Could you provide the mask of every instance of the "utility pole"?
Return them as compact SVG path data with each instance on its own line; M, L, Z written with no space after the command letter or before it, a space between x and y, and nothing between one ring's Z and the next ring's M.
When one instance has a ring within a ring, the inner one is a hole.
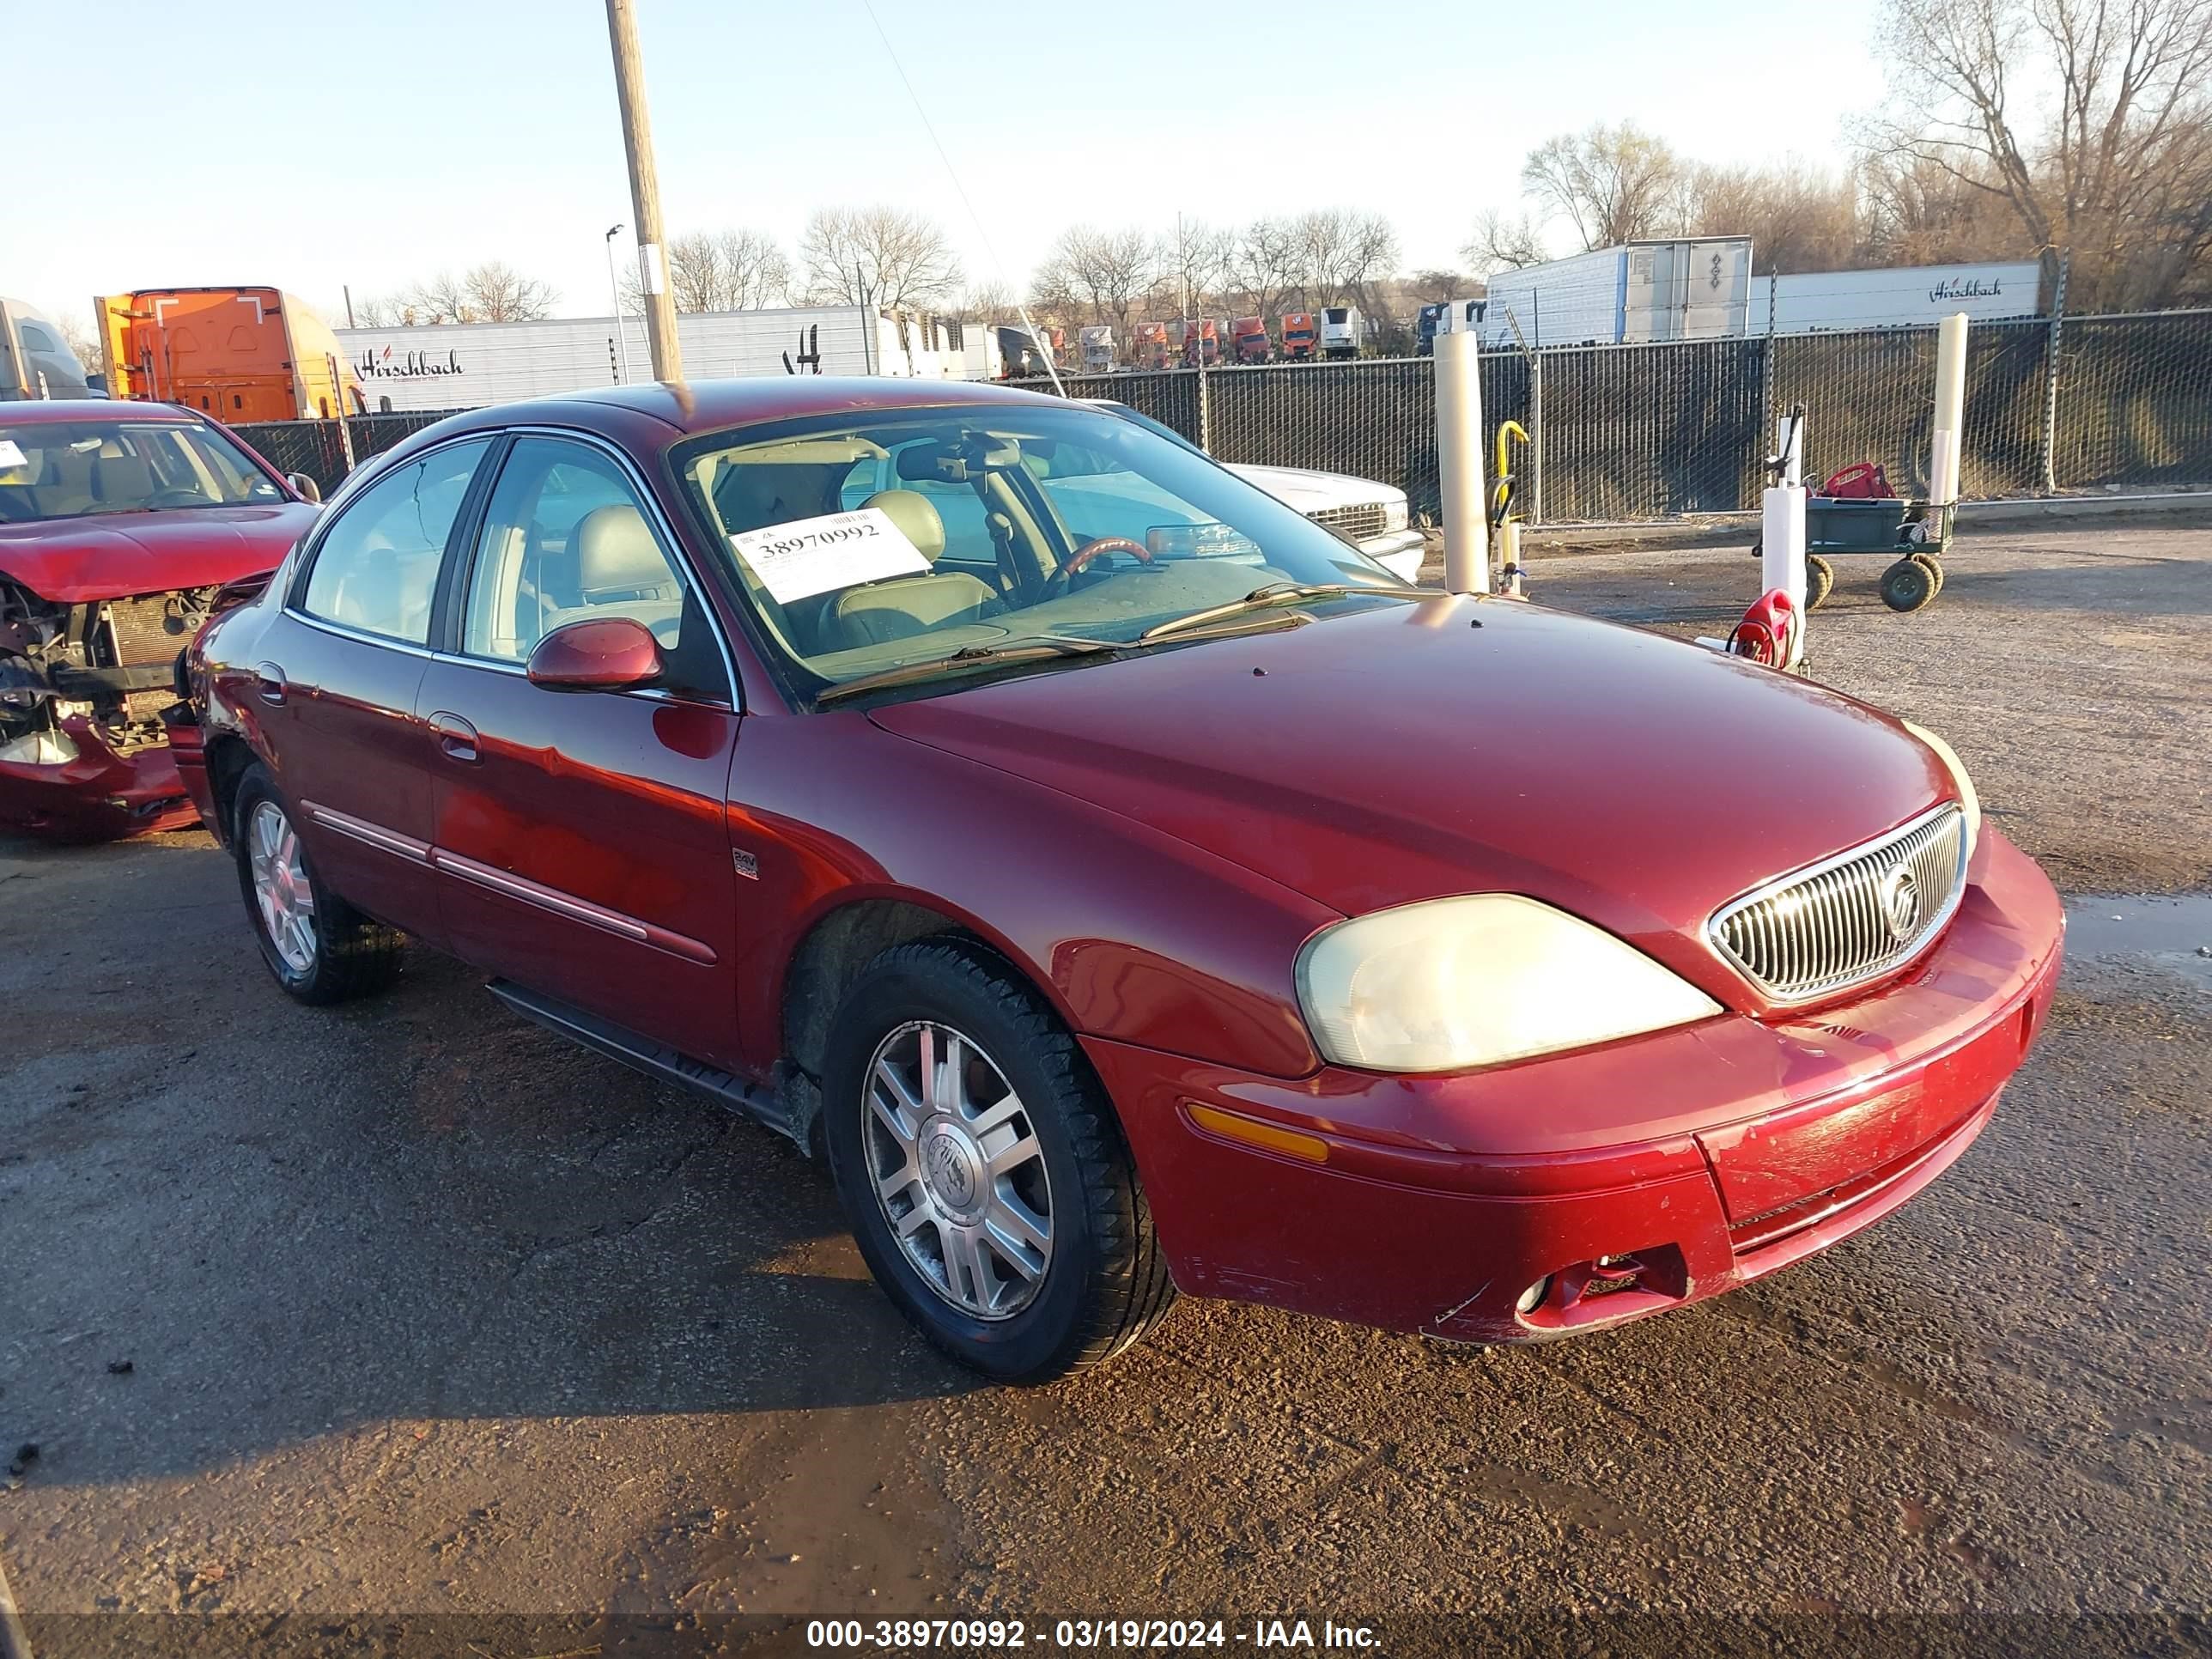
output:
M676 314L667 284L659 193L633 0L606 0L619 108L632 192L644 311L654 376L662 382L680 382L683 374Z

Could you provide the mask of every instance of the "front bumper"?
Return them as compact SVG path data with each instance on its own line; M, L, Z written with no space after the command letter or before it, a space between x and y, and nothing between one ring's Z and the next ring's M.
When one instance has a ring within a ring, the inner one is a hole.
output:
M1889 1213L1955 1160L1983 1127L2048 1011L2060 963L2063 913L2041 871L1993 830L1986 830L1964 902L1942 942L1903 976L1852 1002L1771 1024L1735 1015L1588 1050L1454 1077L1388 1077L1330 1067L1302 1080L1273 1079L1097 1039L1084 1043L1120 1111L1176 1283L1189 1292L1261 1302L1328 1317L1483 1342L1541 1340L1675 1308L1747 1282L1828 1246ZM1194 1104L1277 1132L1274 1150L1199 1126Z
M60 730L76 751L73 757L55 765L0 759L0 827L45 838L77 842L191 826L198 820L168 747L157 744L120 753L110 746L89 722L79 719L63 721Z

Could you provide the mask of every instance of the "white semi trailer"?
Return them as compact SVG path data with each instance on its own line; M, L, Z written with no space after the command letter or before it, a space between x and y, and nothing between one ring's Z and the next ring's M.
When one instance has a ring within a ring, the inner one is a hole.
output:
M1486 346L1513 344L1517 338L1530 347L1641 343L1744 334L1752 287L1752 243L1747 236L1635 242L1493 275L1488 281L1486 307L1480 332Z
M591 387L650 380L649 356L641 318L624 315L629 374L615 317L335 331L371 410L420 410L485 406ZM969 378L971 371L963 352L952 347L947 324L916 313L888 312L876 315L872 330L860 307L833 306L683 314L678 330L686 374L698 380L786 373L786 356L799 373L931 379Z

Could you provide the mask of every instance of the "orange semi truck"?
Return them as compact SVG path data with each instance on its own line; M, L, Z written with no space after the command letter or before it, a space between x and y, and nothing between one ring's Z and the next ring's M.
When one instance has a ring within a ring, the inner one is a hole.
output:
M183 404L231 423L321 418L366 410L360 384L331 331L296 297L269 287L150 289L95 300L112 396Z

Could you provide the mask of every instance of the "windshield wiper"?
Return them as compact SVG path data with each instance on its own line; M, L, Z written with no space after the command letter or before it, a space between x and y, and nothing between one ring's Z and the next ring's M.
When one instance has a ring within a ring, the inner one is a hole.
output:
M1142 645L1248 612L1294 599L1363 596L1417 600L1435 597L1433 591L1339 583L1320 584L1279 581L1264 585L1237 599L1167 620L1144 631L1134 642Z
M897 665L826 687L814 696L818 706L876 690L936 678L975 665L1009 664L1058 657L1086 656L1126 649L1117 643L1072 635L1036 635L986 644L971 645L941 658Z

